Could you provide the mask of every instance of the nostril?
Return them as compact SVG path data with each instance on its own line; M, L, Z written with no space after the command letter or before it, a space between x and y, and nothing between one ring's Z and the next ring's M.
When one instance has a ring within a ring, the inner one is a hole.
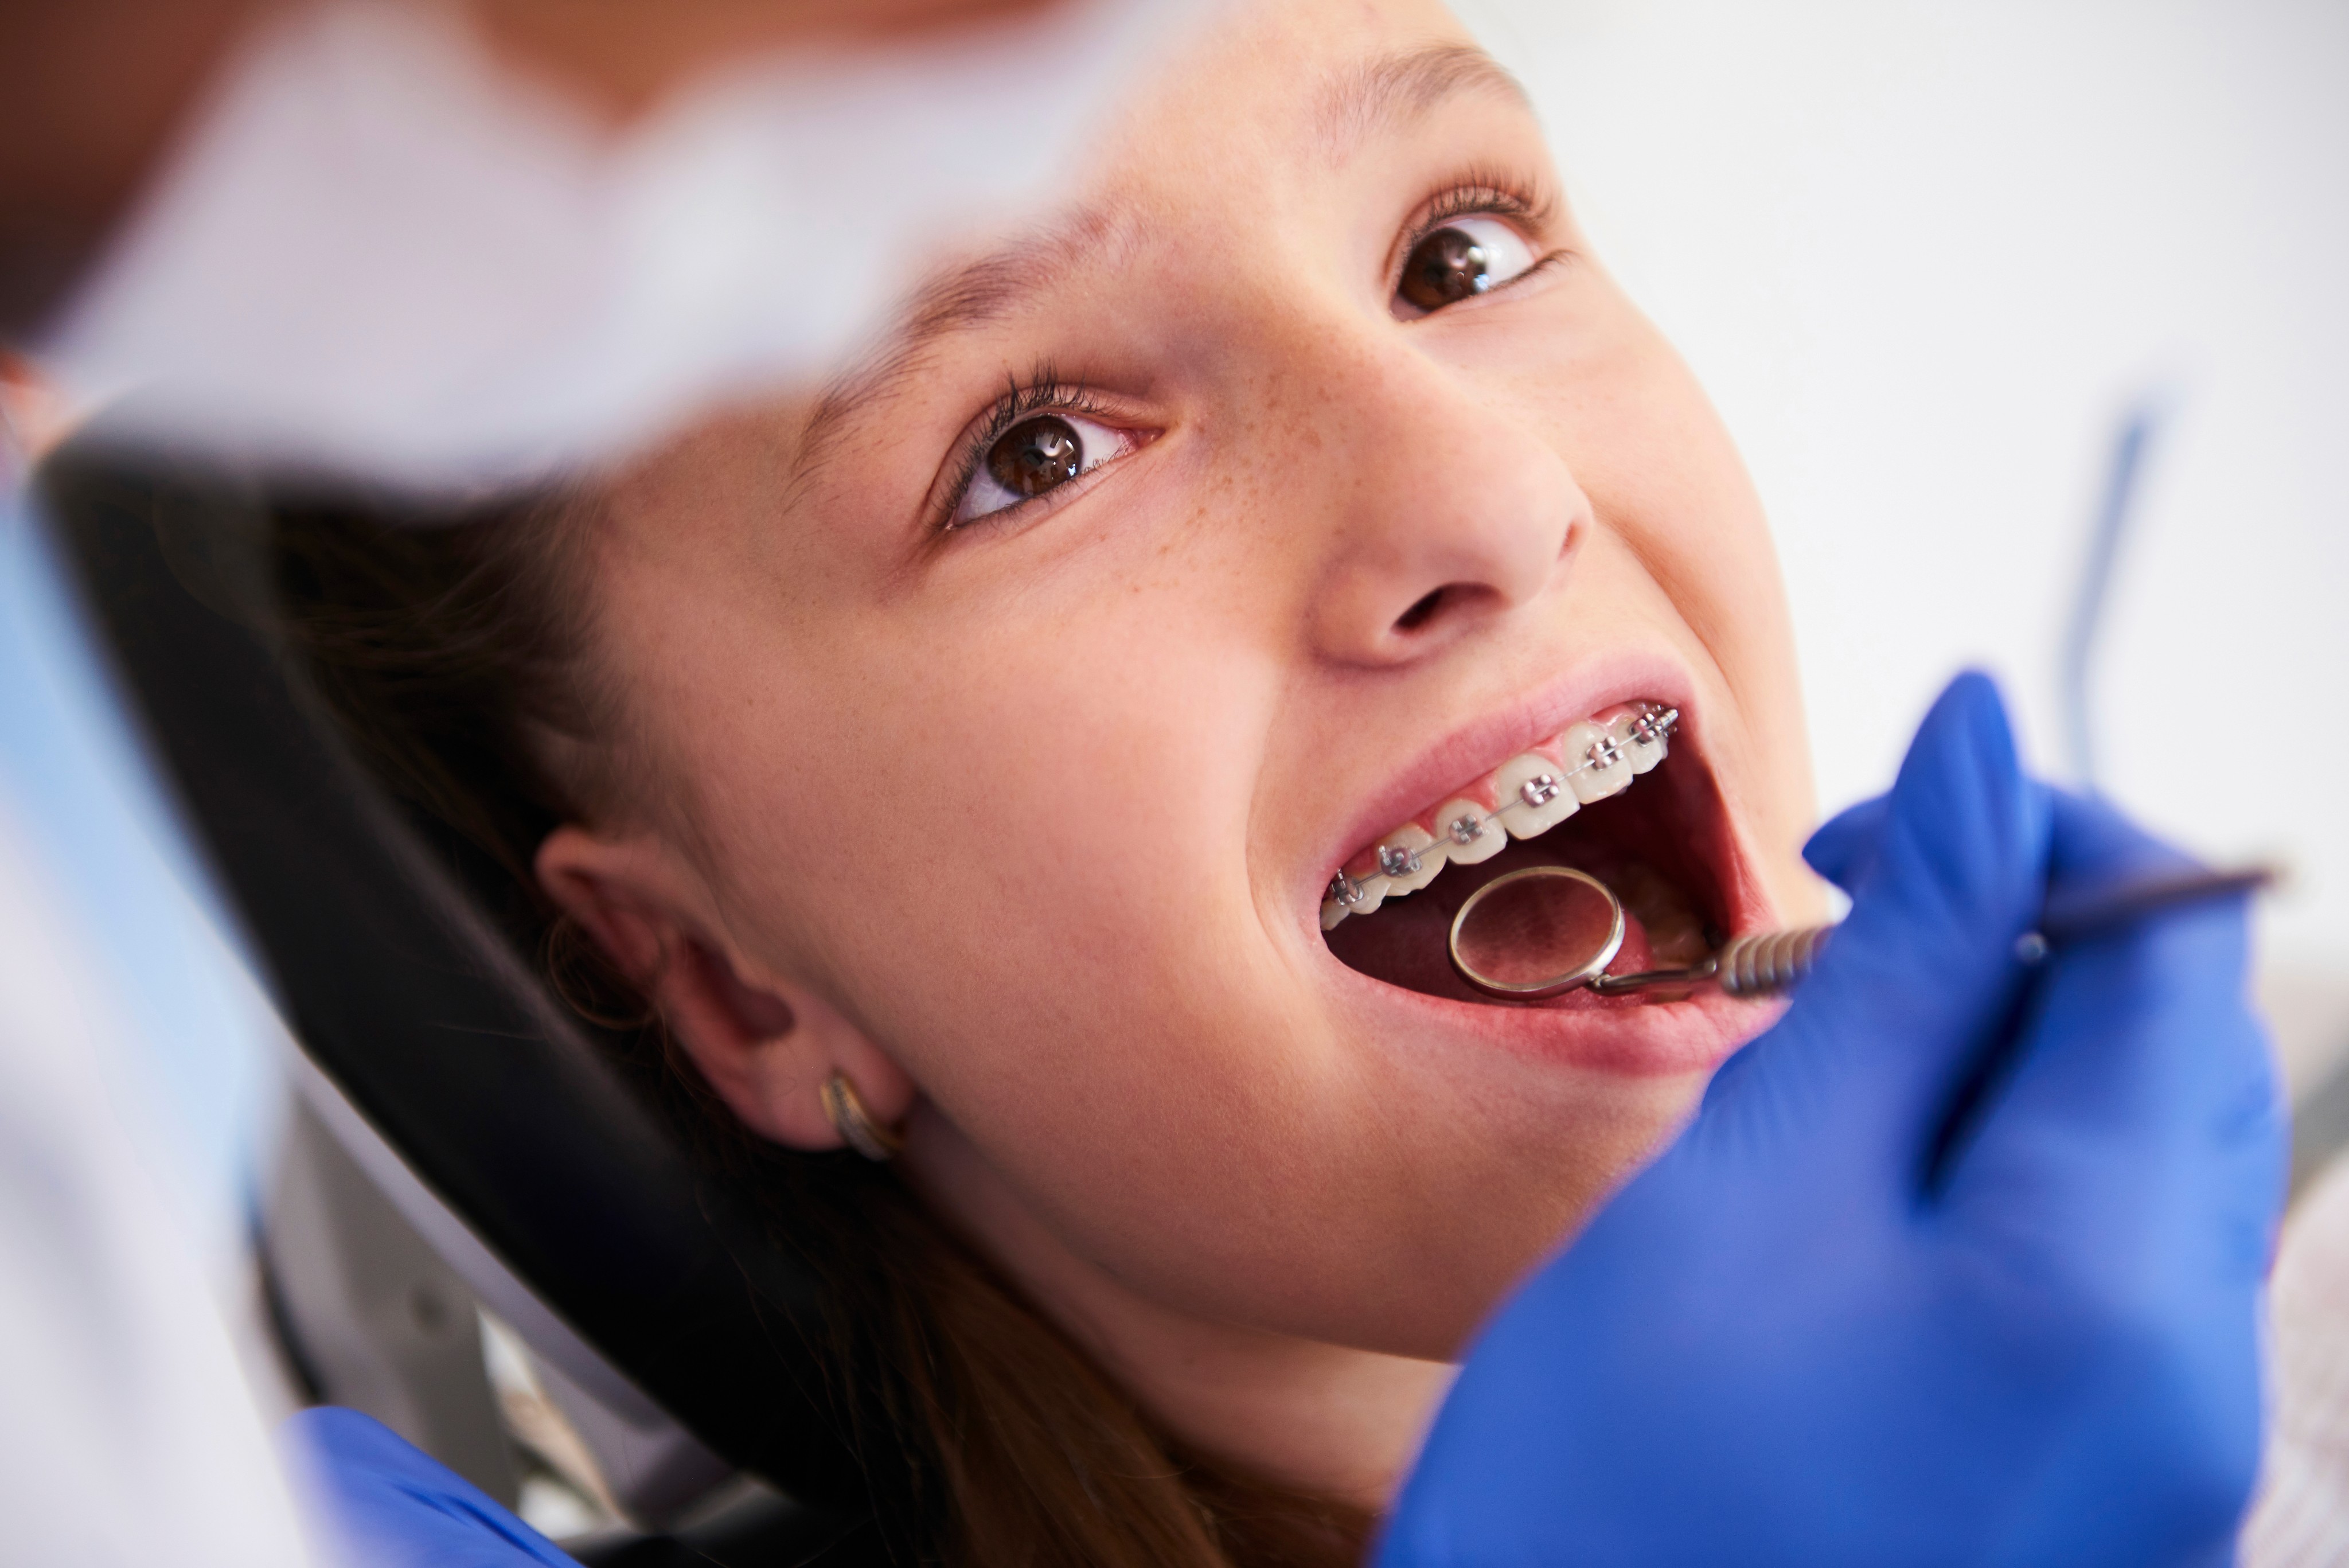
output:
M1415 631L1431 620L1441 607L1447 590L1439 588L1427 594L1406 609L1394 624L1397 630L1406 632Z

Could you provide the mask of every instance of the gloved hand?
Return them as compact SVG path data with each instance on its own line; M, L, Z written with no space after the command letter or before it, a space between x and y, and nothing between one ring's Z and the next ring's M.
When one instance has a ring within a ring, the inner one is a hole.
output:
M1724 1067L1684 1134L1503 1310L1475 1348L1388 1525L1381 1568L1571 1563L1579 1568L1802 1568L2227 1563L2259 1458L2260 1397L2255 1315L2282 1186L2282 1124L2264 1039L2244 1004L2244 917L2239 903L2175 909L2026 964L2016 954L2053 882L2087 886L2176 867L2180 859L2100 805L2058 795L2023 778L1995 691L1974 675L1952 684L1925 722L1890 795L1831 823L1806 854L1854 897L1851 913L1781 1022Z
M375 1420L354 1410L322 1406L303 1411L285 1421L279 1440L307 1512L330 1546L335 1568L579 1568L577 1563L495 1501Z

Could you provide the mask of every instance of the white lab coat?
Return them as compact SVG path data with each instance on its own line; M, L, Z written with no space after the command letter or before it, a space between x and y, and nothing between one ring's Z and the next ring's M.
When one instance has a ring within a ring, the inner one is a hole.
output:
M165 808L140 771L132 743L20 503L0 494L0 1558L34 1564L293 1568L308 1561L269 1442L261 1388L247 1376L224 1305L239 1288L246 1152L267 1107L265 1039Z

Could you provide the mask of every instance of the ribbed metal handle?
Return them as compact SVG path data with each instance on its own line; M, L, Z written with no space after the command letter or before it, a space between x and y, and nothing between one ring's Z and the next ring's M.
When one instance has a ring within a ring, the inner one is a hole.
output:
M1716 977L1723 992L1732 996L1748 998L1775 996L1790 991L1806 976L1833 930L1833 926L1819 926L1754 934L1732 940L1716 954Z

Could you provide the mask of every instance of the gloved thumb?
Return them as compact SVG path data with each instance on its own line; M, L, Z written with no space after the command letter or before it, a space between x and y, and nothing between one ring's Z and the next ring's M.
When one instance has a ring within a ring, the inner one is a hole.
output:
M1779 1023L1753 1044L1719 1084L1691 1135L1744 1145L1760 1137L1841 1150L1869 1163L1917 1168L1957 1096L2000 1043L2023 977L2014 942L2033 922L2044 897L2049 835L2046 793L2023 776L2003 708L1989 679L1971 672L1953 680L1923 721L1889 795L1829 836L1827 859L1848 877L1854 908Z
M1818 874L1848 893L1872 868L1884 829L1890 817L1891 799L1888 794L1865 800L1843 811L1818 828L1802 848L1804 858Z

